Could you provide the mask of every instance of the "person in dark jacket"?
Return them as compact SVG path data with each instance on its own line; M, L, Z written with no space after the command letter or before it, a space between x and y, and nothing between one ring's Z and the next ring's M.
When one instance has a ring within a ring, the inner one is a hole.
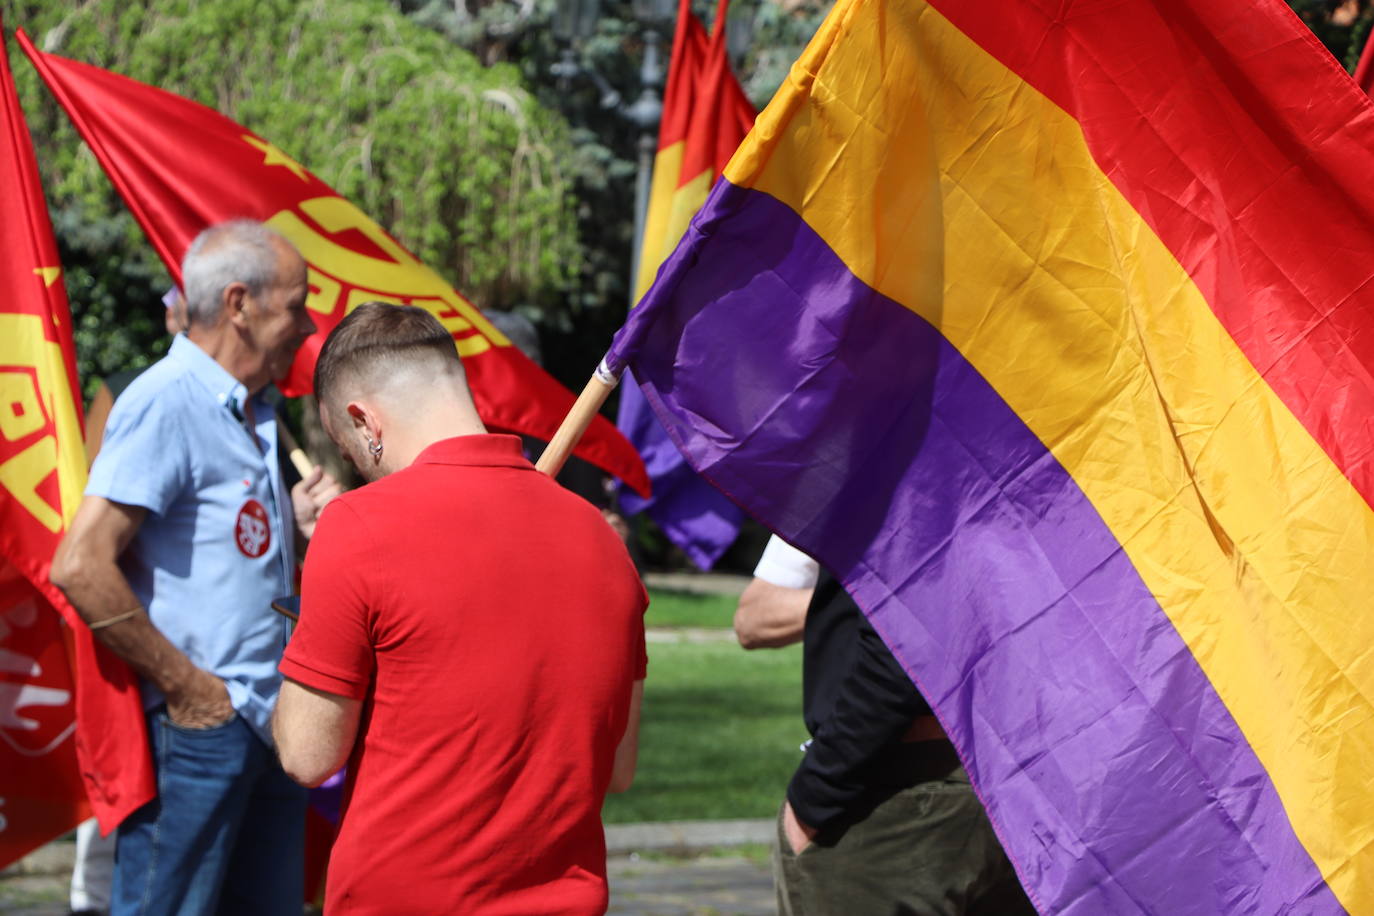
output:
M779 913L788 916L915 914L925 916L1034 916L1036 911L1024 893L954 750L928 705L867 618L834 576L812 562L816 578L809 604L789 631L803 640L803 713L811 739L789 784L780 813L774 867ZM778 593L771 612L759 602L742 602L735 626L742 639L755 630L749 617L769 613L773 631L787 630L777 618L781 608L801 606ZM771 593L792 585L777 583Z

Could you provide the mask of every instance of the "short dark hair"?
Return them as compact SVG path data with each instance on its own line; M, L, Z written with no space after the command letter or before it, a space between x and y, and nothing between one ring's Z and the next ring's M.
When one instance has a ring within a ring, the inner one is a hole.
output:
M431 313L421 308L380 302L369 302L357 306L331 331L321 349L314 372L314 390L317 400L322 403L333 394L345 378L377 368L379 363L409 361L427 356L449 365L461 376L463 369L452 337Z

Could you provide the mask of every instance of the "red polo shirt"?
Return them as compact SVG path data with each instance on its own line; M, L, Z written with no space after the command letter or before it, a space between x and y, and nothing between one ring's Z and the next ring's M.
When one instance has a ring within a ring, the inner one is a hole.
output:
M483 435L444 440L426 449L409 468L333 500L319 523L305 563L301 620L280 666L283 675L307 686L365 701L349 774L340 831L328 866L327 913L592 914L607 907L604 836L599 816L617 746L626 726L631 684L645 676L643 613L648 599L622 544L594 507L540 473L522 456L517 437Z

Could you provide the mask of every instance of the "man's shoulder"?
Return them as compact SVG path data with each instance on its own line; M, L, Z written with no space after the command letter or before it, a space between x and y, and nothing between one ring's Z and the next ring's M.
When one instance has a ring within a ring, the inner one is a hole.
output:
M363 515L373 496L369 491L373 484L368 485L345 491L332 498L322 511L319 520L320 525L331 525L338 524L344 519Z
M158 515L166 514L173 504L183 496L191 477L187 445L198 438L186 435L197 419L197 407L182 389L181 373L164 358L139 375L115 401L105 426L100 450L90 471L85 493L121 503L143 507Z
M177 361L166 356L135 375L118 395L111 412L111 421L118 414L142 414L150 412L165 413L185 409L187 372Z
M346 562L349 555L371 551L370 528L357 524L362 519L368 517L370 498L366 492L370 485L339 494L329 501L320 514L307 556L317 562Z

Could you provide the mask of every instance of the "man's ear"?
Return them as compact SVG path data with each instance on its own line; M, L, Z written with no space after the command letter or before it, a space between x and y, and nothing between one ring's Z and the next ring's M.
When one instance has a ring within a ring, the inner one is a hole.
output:
M350 401L345 408L354 430L362 432L367 439L373 441L380 441L382 433L380 419L372 408L364 402L356 401Z
M222 315L236 325L242 326L247 320L248 299L249 297L247 285L238 281L227 284L222 293Z

